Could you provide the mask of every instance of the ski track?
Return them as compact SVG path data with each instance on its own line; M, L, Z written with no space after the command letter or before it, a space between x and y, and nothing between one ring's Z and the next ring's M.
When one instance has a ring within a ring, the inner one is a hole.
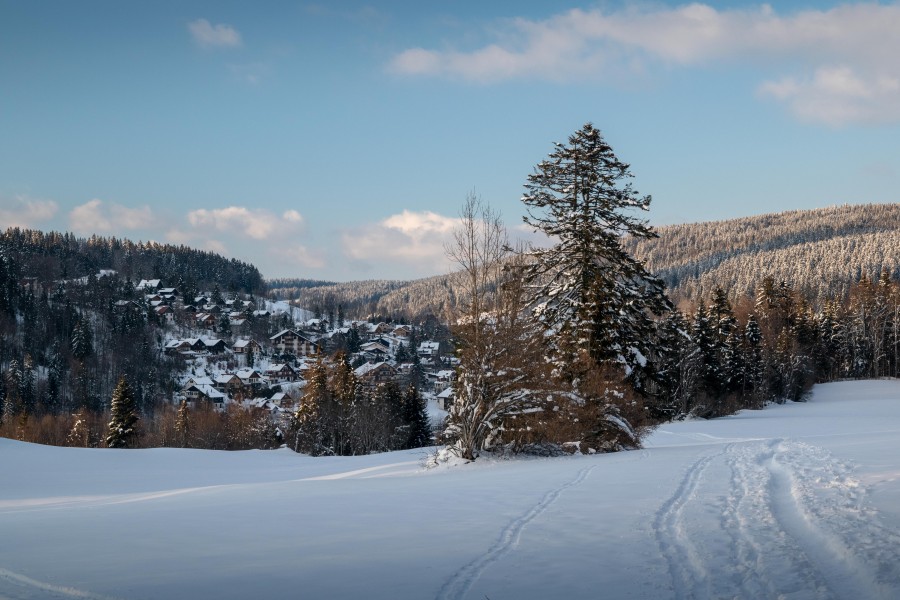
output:
M717 455L704 455L689 466L682 478L673 496L662 505L653 522L653 526L661 552L666 560L676 597L681 598L693 597L700 585L708 580L708 574L703 561L685 528L683 514L686 506L695 500L696 493L704 472Z
M849 598L900 599L899 532L880 523L877 511L866 502L866 490L852 475L852 469L821 448L803 442L779 439L728 444L721 453L703 455L687 468L674 494L658 510L653 525L658 544L668 566L675 598L776 598L796 600L823 600ZM727 467L731 475L721 480L706 475L710 470ZM708 529L717 525L721 530L718 534ZM717 512L718 520L708 518Z
M65 586L61 586L39 581L18 573L0 567L0 598L15 598L24 600L34 598L53 600L70 600L74 599L85 600L115 600L110 597L92 593Z
M483 554L464 566L451 576L439 591L436 598L440 600L460 600L465 597L473 585L488 566L502 557L518 544L522 532L527 525L543 513L559 499L563 492L570 488L582 484L597 464L580 470L575 478L547 492L540 501L524 514L510 522L502 531L497 541Z

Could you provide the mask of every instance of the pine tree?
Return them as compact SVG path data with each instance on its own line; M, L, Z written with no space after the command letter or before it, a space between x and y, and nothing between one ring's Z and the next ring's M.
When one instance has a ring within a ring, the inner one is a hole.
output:
M523 201L529 210L524 222L558 242L549 248L532 250L533 261L526 278L535 291L531 303L535 314L556 341L559 366L570 364L578 352L587 352L595 364L624 365L635 388L641 388L648 366L646 357L651 356L655 328L653 319L671 309L663 283L623 249L622 236L650 238L656 235L646 223L630 213L634 210L648 210L651 196L640 197L626 181L632 177L629 165L620 161L598 130L589 123L569 137L568 144L558 144L547 160L541 162L529 177Z
M137 441L137 433L136 426L138 419L134 395L126 377L122 375L113 393L111 405L111 413L106 442L109 448L133 448Z
M407 388L403 400L403 419L408 428L404 448L416 448L427 446L431 440L430 421L427 411L427 404L414 385L410 384Z

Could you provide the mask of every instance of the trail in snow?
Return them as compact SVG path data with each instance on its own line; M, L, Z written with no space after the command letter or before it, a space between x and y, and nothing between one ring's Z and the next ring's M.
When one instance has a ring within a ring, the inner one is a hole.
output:
M524 514L510 522L502 531L497 541L483 554L464 566L451 576L440 590L437 596L437 600L460 600L465 597L473 585L488 566L499 559L517 545L522 532L527 525L543 513L558 500L561 494L568 489L582 483L596 466L594 465L580 470L575 478L547 492L537 504Z
M674 495L659 509L653 525L658 544L667 562L675 598L763 597L819 600L861 597L886 600L900 596L900 567L897 563L900 533L880 524L877 512L867 504L865 490L853 476L850 469L821 448L788 439L728 444L721 453L701 456L686 470ZM705 477L714 468L729 469L730 478ZM716 535L708 514L719 514L718 527L722 530Z
M91 593L70 587L54 585L46 582L39 581L0 567L0 584L4 584L0 588L0 597L9 600L40 598L50 600L70 600L74 599L85 600L115 600L109 597Z
M698 487L704 472L718 455L707 455L699 458L686 470L673 496L662 505L655 518L653 526L661 552L666 559L675 594L679 598L692 597L703 584L708 582L709 577L702 558L692 541L684 522L684 512L686 507L695 500Z

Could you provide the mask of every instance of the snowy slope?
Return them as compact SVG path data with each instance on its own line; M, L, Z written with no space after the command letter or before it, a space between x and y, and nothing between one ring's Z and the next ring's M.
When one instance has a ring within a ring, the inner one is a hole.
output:
M232 453L165 449L125 451L48 448L0 439L0 597L13 598L369 598L776 598L899 598L900 586L900 381L834 383L817 387L810 403L772 407L719 420L672 424L658 429L642 451L587 457L476 462L423 469L423 450L362 457L312 459L286 451Z

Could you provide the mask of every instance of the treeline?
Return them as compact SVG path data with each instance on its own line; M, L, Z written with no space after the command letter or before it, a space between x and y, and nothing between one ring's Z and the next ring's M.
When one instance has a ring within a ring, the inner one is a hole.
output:
M318 361L307 373L307 383L297 409L291 420L287 441L295 451L315 455L357 455L394 450L422 447L429 444L432 436L425 402L413 381L403 390L393 381L374 386L361 386L345 354L339 352L331 362Z
M843 379L900 377L900 283L885 270L877 280L864 277L850 288L847 296L827 299L819 309L814 308L814 300L785 281L776 282L772 277L763 278L754 297L743 297L733 307L722 287L715 289L710 298L688 314L673 310L658 326L659 341L654 359L657 370L650 391L655 400L647 405L656 420L680 419L688 416L713 417L729 414L744 408L761 408L768 402L801 401L813 384Z
M810 301L820 307L831 298L846 298L851 286L863 276L876 279L884 269L894 277L900 276L900 203L879 205L846 205L813 210L793 211L728 220L661 227L656 230L660 237L645 239L632 237L623 239L623 247L644 263L666 283L671 298L677 303L696 303L710 295L716 287L723 287L732 301L753 293L765 276L788 281Z
M0 235L0 247L6 250L7 256L15 256L20 277L33 278L43 286L51 286L58 282L88 276L107 269L115 270L121 278L137 282L141 279L164 279L167 286L191 289L205 289L217 284L225 291L252 293L260 293L265 289L262 277L257 268L248 263L180 245L161 244L154 242L138 242L112 237L92 236L88 238L79 238L70 233L44 232L28 229L10 228Z

